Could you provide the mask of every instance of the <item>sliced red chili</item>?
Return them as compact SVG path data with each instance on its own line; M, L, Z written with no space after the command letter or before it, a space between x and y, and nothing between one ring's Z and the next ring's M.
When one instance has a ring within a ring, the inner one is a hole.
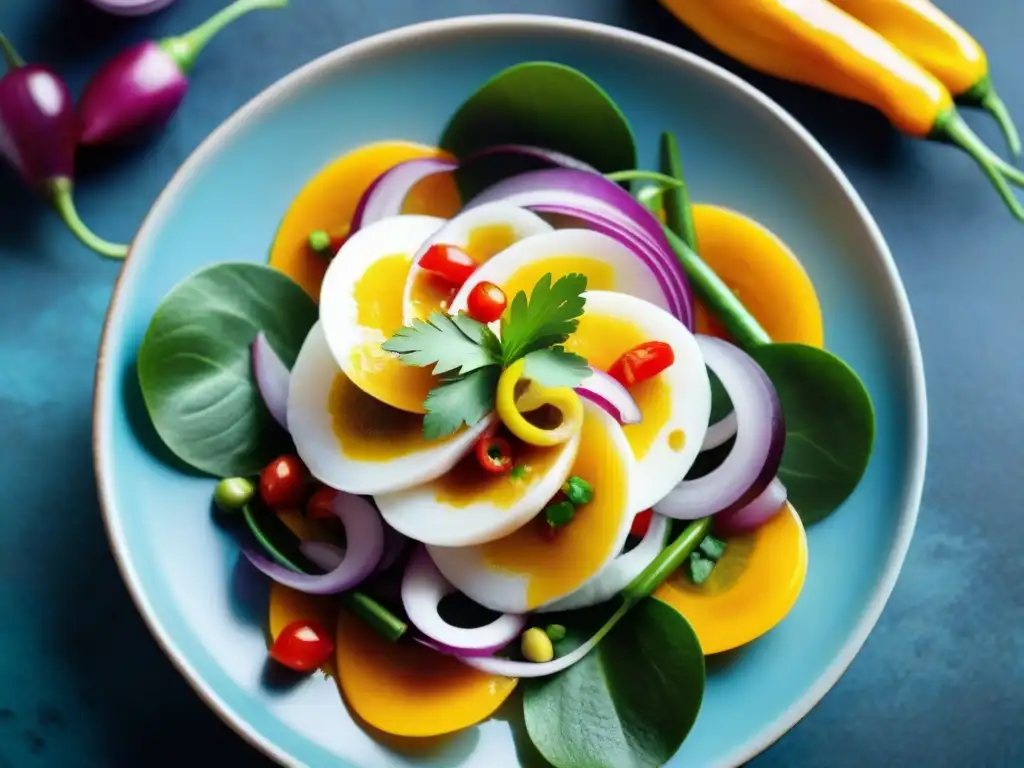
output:
M421 267L442 277L448 282L454 285L460 286L465 283L476 269L477 265L470 255L457 246L440 244L435 244L428 249L418 262Z
M304 465L297 455L288 454L277 458L265 467L260 476L260 494L265 504L272 509L278 510L289 509L301 509L305 500L307 471Z
M320 486L312 495L306 505L306 516L310 519L334 519L333 504L338 492L331 488L324 486Z
M499 319L505 310L507 305L506 295L499 286L487 281L483 281L474 286L470 292L467 301L467 307L470 317L482 323L490 323Z
M652 517L652 510L648 509L636 514L634 518L630 531L630 535L638 538L645 536L649 528Z
M475 445L475 454L479 464L487 472L493 474L504 474L511 471L513 467L512 449L508 441L503 438L492 435L484 434Z
M674 352L669 344L659 341L651 341L639 345L624 353L611 367L607 373L627 387L652 378L672 365L675 361Z

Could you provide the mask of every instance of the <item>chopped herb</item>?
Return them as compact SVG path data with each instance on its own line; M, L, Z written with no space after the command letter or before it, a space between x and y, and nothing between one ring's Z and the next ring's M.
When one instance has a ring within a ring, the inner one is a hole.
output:
M709 559L717 562L724 554L726 549L726 542L709 535L700 543L699 548L703 555Z
M715 566L715 562L701 556L699 552L694 552L690 554L689 563L689 575L692 582L697 585L703 584L710 575Z
M561 490L572 504L578 507L593 501L594 494L593 487L585 480L577 476L571 476L563 485Z
M456 432L464 425L472 427L494 409L496 384L503 368L523 357L528 358L527 374L544 386L574 387L590 373L586 360L560 347L576 329L585 304L586 276L578 274L567 275L552 283L552 275L548 272L535 285L529 298L525 291L518 292L502 318L502 337L500 341L488 327L464 314L450 316L442 312L432 312L426 321L414 320L412 325L399 328L382 346L383 350L397 354L405 365L431 368L442 380L425 398L424 437L429 440L444 438Z
M552 642L558 642L562 640L566 637L567 631L565 626L558 624L552 624L545 627L545 632Z
M527 469L525 465L520 464L513 467L509 475L514 479L521 479L527 475Z
M545 509L545 514L548 525L554 528L565 526L572 520L575 514L575 508L571 501L566 499L549 504Z

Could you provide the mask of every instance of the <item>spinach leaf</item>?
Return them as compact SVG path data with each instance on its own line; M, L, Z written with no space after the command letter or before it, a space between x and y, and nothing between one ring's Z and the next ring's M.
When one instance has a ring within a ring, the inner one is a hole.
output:
M514 143L536 146L565 153L605 173L636 169L637 155L634 134L626 117L606 92L586 75L568 66L549 62L527 62L510 67L495 75L466 100L449 121L440 140L440 146L460 158L491 146ZM456 178L466 200L505 176L547 166L543 162L506 154L480 160L459 171Z
M215 476L253 475L290 445L287 434L276 425L264 405L251 372L250 344L260 330L286 365L291 367L307 334L317 318L317 308L305 291L281 272L260 264L228 263L206 267L180 283L164 298L154 315L140 347L137 367L143 398L158 435L175 455L191 466Z
M786 422L786 441L778 476L787 488L790 501L806 526L824 518L841 505L857 486L867 467L872 452L875 428L873 406L868 392L855 372L839 358L821 349L801 344L770 344L749 349L749 353L771 379L779 396Z
M557 675L524 683L524 717L527 730L537 749L557 768L653 768L664 765L678 749L695 721L701 705L705 680L704 656L696 636L688 622L671 607L654 598L644 598L621 620L593 651L576 664Z

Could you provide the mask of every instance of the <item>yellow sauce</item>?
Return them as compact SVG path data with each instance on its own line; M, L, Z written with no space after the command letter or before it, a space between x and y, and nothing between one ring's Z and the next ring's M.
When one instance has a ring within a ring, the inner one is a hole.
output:
M421 271L414 278L410 294L410 300L413 316L420 319L426 319L432 311L448 309L459 288L432 273ZM501 251L512 245L516 240L515 230L508 224L494 224L476 227L470 231L467 243L459 246L478 264L482 264Z
M328 164L305 185L290 205L280 225L270 252L269 263L289 276L305 289L314 300L319 300L320 287L329 261L311 252L308 246L308 236L313 230L342 231L349 222L364 191L380 174L401 162L415 158L432 157L452 159L448 153L432 147L401 141L385 141L360 147ZM424 214L450 218L461 208L461 201L453 178L448 174L439 174L423 180L412 189L404 204L403 212Z
M587 290L605 290L610 291L616 289L614 269L605 262L585 256L566 255L544 259L524 265L503 282L501 286L510 304L515 294L523 290L529 298L534 287L544 275L551 273L553 282L568 274L575 273L587 276Z
M376 260L355 283L353 295L358 308L357 321L361 335L361 343L350 351L351 380L366 393L395 408L413 413L424 413L424 401L428 392L436 385L437 380L429 367L414 367L403 364L396 354L384 351L381 346L403 323L402 291L411 261L411 254L395 254Z
M676 429L671 432L668 437L668 444L672 451L679 452L682 450L685 445L685 435L684 431L680 429Z
M585 309L577 330L566 343L566 349L585 357L592 367L607 371L622 354L640 344L652 340L648 338L633 324L627 320L589 312ZM644 458L653 445L672 415L672 402L671 391L662 376L660 375L631 386L630 391L639 408L643 418L639 423L625 426L623 430L637 460Z
M434 447L451 438L439 441L426 442L422 435L423 416L397 410L367 394L357 387L343 374L338 372L332 385L328 405L328 411L332 420L332 429L342 454L351 459L366 462L384 462Z
M623 518L627 513L628 468L601 420L591 417L584 419L579 450L571 473L591 483L594 488L594 500L578 509L575 517L569 524L552 533L541 516L506 537L480 545L482 560L491 568L527 576L527 610L532 610L552 599L570 592L596 573L613 553Z
M451 471L437 480L434 485L435 497L438 503L457 508L464 508L475 503L486 503L501 509L508 509L518 502L537 481L544 476L561 454L562 447L540 448L511 440L515 467L522 467L521 476L514 477L509 473L501 475L490 474L481 468L473 451Z
M775 342L793 342L819 347L823 346L823 325L820 306L812 283L796 257L778 237L758 223L734 211L710 205L694 205L693 210L699 254L741 301ZM729 339L727 332L698 299L695 303L695 332Z

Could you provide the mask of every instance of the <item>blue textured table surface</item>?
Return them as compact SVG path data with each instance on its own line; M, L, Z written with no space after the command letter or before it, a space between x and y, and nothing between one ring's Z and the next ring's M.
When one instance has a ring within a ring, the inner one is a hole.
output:
M1018 555L1024 531L1017 462L1024 453L1024 411L1018 406L1024 361L1019 349L1024 316L1024 227L1014 222L969 160L951 150L900 138L870 110L740 70L742 74L784 105L824 143L862 194L893 249L914 308L927 367L931 426L929 476L916 537L895 593L870 640L839 684L805 720L753 764L761 768L776 766L1021 766L1024 759L1024 560ZM107 547L97 504L90 452L92 377L103 316L118 266L85 252L8 170L0 170L0 500L0 768L218 765L269 766L207 710L165 659L133 608ZM652 0L294 0L288 12L252 16L211 47L196 72L193 90L170 129L128 152L91 155L80 162L79 202L84 217L106 238L129 239L152 201L188 153L231 112L276 79L321 53L366 35L428 18L494 11L550 13L611 23L667 40L737 69L688 33ZM221 3L217 0L180 0L161 14L135 21L107 17L79 0L2 0L0 26L29 58L58 66L76 94L100 61L131 41L187 29ZM1024 6L1010 0L939 0L987 48L994 78L1011 110L1024 122L1024 84L1019 36L1024 27ZM985 138L998 146L1000 139L987 119L970 118Z

